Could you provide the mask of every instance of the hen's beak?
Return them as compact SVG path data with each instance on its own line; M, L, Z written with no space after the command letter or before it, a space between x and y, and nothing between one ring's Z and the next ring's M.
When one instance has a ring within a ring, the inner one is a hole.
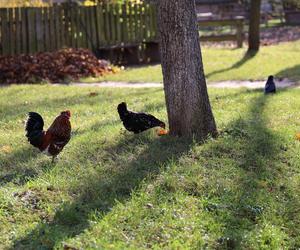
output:
M161 123L160 126L161 128L165 129L166 126L165 123Z

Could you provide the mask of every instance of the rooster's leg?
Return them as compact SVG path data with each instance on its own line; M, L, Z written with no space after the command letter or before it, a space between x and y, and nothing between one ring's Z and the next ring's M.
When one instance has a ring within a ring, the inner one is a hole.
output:
M52 159L52 164L55 163L56 156L53 156Z

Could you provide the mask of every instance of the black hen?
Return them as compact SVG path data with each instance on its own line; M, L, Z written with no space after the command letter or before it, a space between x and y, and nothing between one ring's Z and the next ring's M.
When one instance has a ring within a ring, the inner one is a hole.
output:
M118 111L120 118L122 121L124 126L127 130L135 133L136 134L144 131L151 128L156 127L160 127L165 128L165 123L159 120L152 115L143 113L139 113L133 112L128 110L125 102L123 102L118 105Z
M274 82L274 78L271 74L271 76L269 76L265 86L265 94L276 93L276 87Z

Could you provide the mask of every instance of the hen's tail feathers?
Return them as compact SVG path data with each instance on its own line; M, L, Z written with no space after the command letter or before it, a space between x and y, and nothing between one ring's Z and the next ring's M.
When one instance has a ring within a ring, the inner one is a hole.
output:
M26 136L27 137L29 142L34 146L39 148L42 144L43 134L44 134L43 130L44 124L43 118L37 113L33 112L29 112L27 121L25 126Z

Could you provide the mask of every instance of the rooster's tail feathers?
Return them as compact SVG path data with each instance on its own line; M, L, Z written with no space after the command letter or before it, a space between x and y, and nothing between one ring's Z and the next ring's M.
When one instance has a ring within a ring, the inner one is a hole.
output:
M37 113L33 112L29 112L27 121L25 126L26 136L31 144L36 147L40 147L41 146L44 132L43 133L44 122L42 117Z

